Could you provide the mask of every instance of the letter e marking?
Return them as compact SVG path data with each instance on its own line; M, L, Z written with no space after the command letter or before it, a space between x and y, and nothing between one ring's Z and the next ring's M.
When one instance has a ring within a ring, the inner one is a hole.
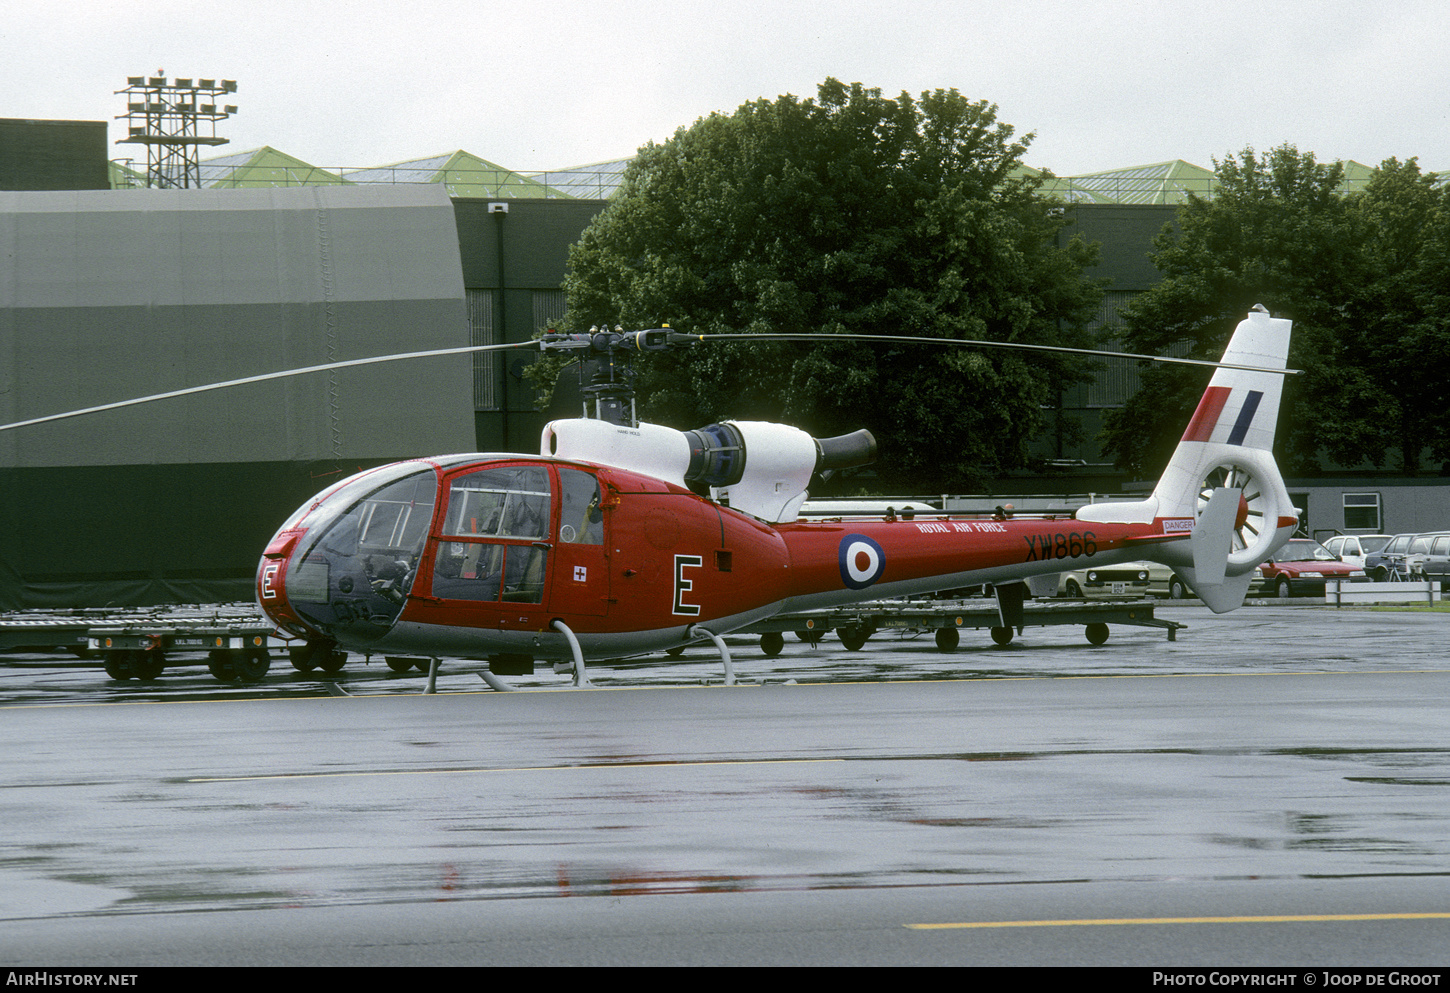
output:
M696 555L674 555L674 592L672 613L676 615L698 616L701 611L700 605L686 602L683 596L693 590L693 580L685 577L684 572L685 568L700 568L703 564L703 557Z

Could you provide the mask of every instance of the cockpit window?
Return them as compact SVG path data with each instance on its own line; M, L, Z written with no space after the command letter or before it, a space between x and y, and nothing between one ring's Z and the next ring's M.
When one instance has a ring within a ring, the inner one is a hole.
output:
M558 540L562 543L572 543L596 545L603 543L603 534L600 487L595 476L587 472L565 467L560 467L562 513L558 531Z
M448 512L444 525L444 534L477 537L543 539L547 533L550 491L547 470L536 465L486 469L454 479L451 483Z
M337 491L328 498L353 501L336 508L317 508L338 516L331 523L314 527L305 537L306 549L292 558L286 580L287 598L294 611L329 634L379 638L393 624L411 588L431 523L437 483L433 470L424 469L380 488L358 499L356 491Z

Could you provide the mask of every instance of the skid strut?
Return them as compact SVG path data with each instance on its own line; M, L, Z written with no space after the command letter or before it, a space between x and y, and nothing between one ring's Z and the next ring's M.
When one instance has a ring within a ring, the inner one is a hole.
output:
M698 625L692 625L687 632L688 636L693 640L703 636L708 638L713 642L720 654L724 665L725 677L724 685L735 686L735 679L732 660L729 650L723 639L714 633Z
M570 628L561 621L556 619L551 622L551 626L562 633L568 642L574 659L574 686L579 687L590 687L581 647L575 635Z

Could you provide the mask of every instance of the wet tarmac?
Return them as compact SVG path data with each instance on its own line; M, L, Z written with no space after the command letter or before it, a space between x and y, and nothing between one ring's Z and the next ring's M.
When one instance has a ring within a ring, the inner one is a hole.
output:
M875 636L861 652L793 641L773 659L751 637L730 639L739 686L726 688L713 651L590 671L595 690L572 690L567 673L509 677L523 693L487 689L475 663L445 662L433 697L420 695L426 678L356 659L336 678L294 672L281 657L259 685L219 684L198 659L149 682L111 680L92 663L18 652L0 657L0 922L0 962L9 965L548 963L715 963L1446 964L1450 933L1450 614L1277 605L1217 617L1197 606L1158 607L1159 616L1189 625L1170 643L1161 630L1116 626L1106 646L1089 646L1079 628L1029 628L1006 648L967 631L957 652L939 653L930 637Z

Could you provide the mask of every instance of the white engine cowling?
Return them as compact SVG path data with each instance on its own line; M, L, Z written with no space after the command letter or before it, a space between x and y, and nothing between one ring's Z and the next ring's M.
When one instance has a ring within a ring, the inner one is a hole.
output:
M771 422L729 421L686 432L648 423L629 427L598 420L579 419L550 422L543 431L541 455L612 465L685 486L708 487L712 499L773 524L795 520L807 494L806 488L815 470L867 464L875 459L875 439L864 430L836 438L819 440L796 428Z
M817 464L817 447L810 435L796 428L768 422L731 421L708 427L692 434L699 436L718 428L733 432L738 440L739 463L727 466L726 460L705 458L716 463L705 468L729 469L729 473L701 476L703 481L710 484L712 498L732 508L770 522L794 521L807 495L807 487ZM725 433L718 430L716 438Z

